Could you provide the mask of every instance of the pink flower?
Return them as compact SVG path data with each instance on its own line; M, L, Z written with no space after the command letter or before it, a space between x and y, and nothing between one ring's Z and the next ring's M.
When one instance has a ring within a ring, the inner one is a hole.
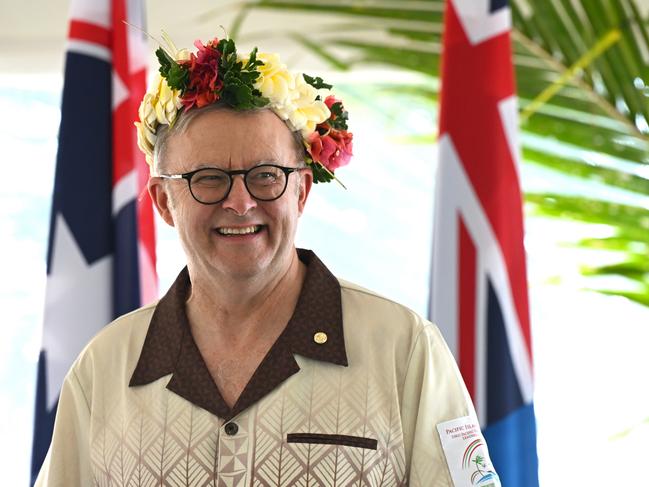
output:
M348 164L353 154L352 152L353 146L352 141L353 135L349 132L345 130L339 130L331 129L322 136L317 130L309 136L309 152L314 161L320 163L332 173L338 168Z
M336 114L333 112L332 107L334 104L338 103L342 106L342 101L336 98L332 95L330 95L325 98L324 102L328 108L329 108L331 113L329 118L328 121L334 122L337 118Z
M195 45L198 49L197 55L192 53L189 60L180 62L188 67L189 75L189 82L187 87L181 100L185 109L189 109L195 106L202 107L215 102L220 98L219 92L223 85L222 81L218 79L218 66L221 58L221 54L217 49L218 39L214 39L204 46L200 40L195 41Z

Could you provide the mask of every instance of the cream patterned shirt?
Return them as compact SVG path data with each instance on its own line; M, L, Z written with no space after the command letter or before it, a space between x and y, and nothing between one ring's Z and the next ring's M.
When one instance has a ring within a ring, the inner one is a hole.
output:
M356 286L336 279L311 251L299 250L300 259L308 265L306 280L292 317L231 410L224 402L190 334L184 303L191 286L186 269L158 303L122 316L100 332L83 351L70 370L63 384L51 447L37 481L36 486L380 486L453 486L436 428L439 423L474 413L453 359L436 327L405 307Z

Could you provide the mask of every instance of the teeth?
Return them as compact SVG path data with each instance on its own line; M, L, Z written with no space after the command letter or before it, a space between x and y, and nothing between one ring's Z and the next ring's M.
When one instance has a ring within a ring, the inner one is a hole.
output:
M217 229L218 232L223 235L243 235L247 234L256 233L260 228L259 224L255 226L251 226L247 227L237 228L222 227Z

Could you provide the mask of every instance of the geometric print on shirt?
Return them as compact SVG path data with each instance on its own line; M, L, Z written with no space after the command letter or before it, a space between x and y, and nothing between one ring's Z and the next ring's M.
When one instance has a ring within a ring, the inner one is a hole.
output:
M138 388L123 398L127 404L112 404L109 398L99 401L107 407L105 412L93 415L92 458L95 486L275 486L279 485L342 486L360 485L367 486L405 485L405 457L397 403L385 407L390 395L382 392L371 370L358 369L349 374L351 370L307 359L298 359L301 370L261 402L237 416L238 433L231 437L222 432L224 421L167 390L163 385ZM377 439L377 450L349 446L286 442L286 434L298 432L342 434ZM353 387L360 382L366 384L365 388ZM164 383L168 378L158 379Z

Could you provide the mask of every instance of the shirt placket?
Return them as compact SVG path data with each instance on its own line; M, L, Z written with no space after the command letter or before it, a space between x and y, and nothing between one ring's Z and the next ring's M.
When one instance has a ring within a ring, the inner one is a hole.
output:
M219 487L242 487L249 485L252 449L251 442L254 431L249 423L249 414L243 413L230 420L223 422L219 429L217 457L217 478Z

